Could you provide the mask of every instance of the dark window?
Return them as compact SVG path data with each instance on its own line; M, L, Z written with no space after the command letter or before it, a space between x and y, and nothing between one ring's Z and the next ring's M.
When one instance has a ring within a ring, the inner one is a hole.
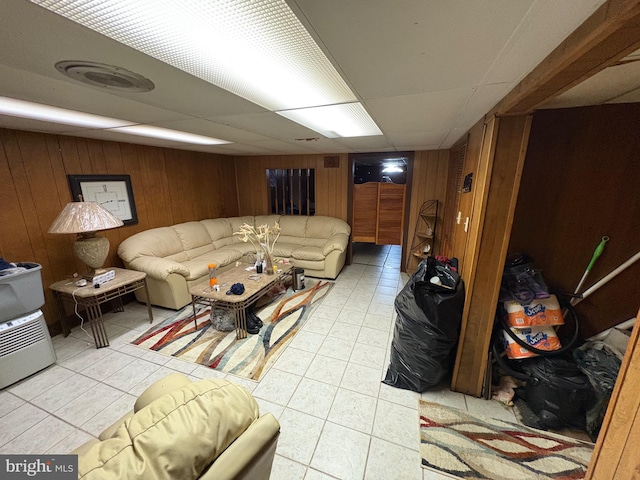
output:
M314 169L268 169L266 170L270 193L271 213L276 214L311 215L315 215L315 178Z

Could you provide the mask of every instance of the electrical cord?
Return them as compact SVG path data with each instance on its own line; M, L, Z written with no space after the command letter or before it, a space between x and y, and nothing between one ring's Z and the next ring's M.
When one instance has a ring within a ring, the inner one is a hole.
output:
M77 317L81 319L80 329L95 342L94 338L89 332L85 330L83 326L85 319L79 314L78 309L78 303L75 297L75 293L79 290L85 287L79 287L72 292L72 297L75 305L74 308L74 312Z

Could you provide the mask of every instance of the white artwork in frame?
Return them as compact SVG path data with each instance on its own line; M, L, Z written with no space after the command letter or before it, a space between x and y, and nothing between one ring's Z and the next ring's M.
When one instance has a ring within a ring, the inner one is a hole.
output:
M122 221L126 225L134 224L138 223L137 214L129 175L68 175L69 183L74 201L90 201L95 202L102 206Z

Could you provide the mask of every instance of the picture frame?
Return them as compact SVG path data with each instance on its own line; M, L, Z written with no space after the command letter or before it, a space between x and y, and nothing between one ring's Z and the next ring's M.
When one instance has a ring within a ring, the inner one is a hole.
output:
M138 219L130 176L128 175L67 175L73 201L90 201L95 202L107 209L115 216L123 221L124 225L133 225L138 223Z

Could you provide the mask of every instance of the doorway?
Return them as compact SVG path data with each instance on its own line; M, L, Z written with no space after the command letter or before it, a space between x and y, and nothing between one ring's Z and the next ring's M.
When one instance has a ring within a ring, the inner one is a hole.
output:
M413 152L385 152L379 153L349 154L350 168L349 208L348 219L352 229L352 242L373 246L394 245L400 248L403 244L408 181L408 175L413 159ZM365 247L359 246L361 251Z

